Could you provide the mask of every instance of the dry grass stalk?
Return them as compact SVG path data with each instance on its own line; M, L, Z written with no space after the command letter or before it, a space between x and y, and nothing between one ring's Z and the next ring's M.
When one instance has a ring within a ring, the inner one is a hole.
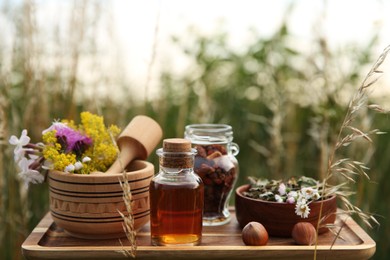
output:
M341 177L345 179L345 183L335 186L331 189L323 190L322 198L333 193L339 197L344 208L342 212L347 218L356 215L366 224L372 228L372 223L379 224L372 214L363 212L361 209L351 203L348 198L353 193L342 190L345 185L351 183L355 183L355 177L361 177L370 179L366 171L369 168L362 162L346 158L336 160L336 155L339 150L344 147L348 147L354 141L362 139L370 143L373 142L370 136L384 133L377 129L367 131L363 131L357 128L352 125L358 116L361 109L368 108L381 113L386 113L390 112L376 104L366 105L371 88L378 81L379 77L383 72L379 68L385 60L390 50L390 44L384 50L367 75L356 93L353 97L349 104L347 112L338 134L334 148L331 152L328 162L328 167L326 176L323 181L323 187L333 187L328 184L333 177ZM343 224L337 232L330 249L331 250L343 227ZM319 219L317 226L317 230L321 223L322 211L323 202L321 205ZM316 237L314 260L316 258L318 239L318 233Z
M4 169L4 158L3 147L6 147L7 143L6 136L7 136L6 132L7 126L7 119L6 112L5 112L8 107L8 103L6 99L5 90L4 88L0 93L0 144L0 151L3 151L0 155L0 169ZM0 171L0 189L3 190L3 171ZM1 92L5 91L4 92L4 93Z
M144 99L145 103L145 107L147 106L146 105L149 101L149 90L150 84L152 77L152 70L156 59L158 42L158 37L160 21L160 17L161 1L159 1L158 10L157 10L155 27L154 28L153 40L150 60L147 68L147 72L145 86Z
M122 225L127 238L129 241L131 246L131 250L130 251L126 250L122 250L126 256L130 256L134 258L135 258L136 254L137 245L136 244L136 232L134 226L134 218L132 212L131 202L132 200L132 196L129 183L128 182L127 175L125 170L123 170L123 182L119 181L120 184L123 191L123 198L125 205L127 213L127 215L126 215L118 210L118 211L124 222Z
M0 98L0 152L1 150L0 157L0 192L0 215L2 219L5 214L5 210L6 211L4 206L6 197L3 193L4 187L6 185L4 181L6 179L5 176L3 169L5 169L5 165L4 162L6 162L5 154L6 146L6 129L7 119L5 111L7 104L7 103L3 95L3 93L1 93ZM3 246L5 235L5 231L2 230L0 233L0 242ZM3 227L5 226L3 222L5 220L3 220L0 222Z
M136 251L137 247L136 242L136 231L134 227L134 218L131 205L132 199L131 189L129 184L125 167L120 159L119 148L118 151L118 158L122 169L123 183L119 178L119 183L123 191L123 199L127 213L127 215L119 210L117 210L123 220L122 226L127 238L130 243L131 248L130 250L126 250L123 245L121 240L119 239L120 244L122 245L122 249L121 253L122 253L127 257L131 257L136 258ZM116 143L112 135L111 135L114 145Z
M131 257L135 258L136 254L137 245L136 244L136 232L134 226L134 218L131 205L132 199L131 188L129 184L125 167L122 162L120 157L119 148L116 146L118 155L117 158L119 160L122 171L123 182L119 179L119 183L123 191L123 199L127 213L128 214L121 212L118 208L117 210L119 214L123 220L122 226L125 234L129 242L130 242L131 250L126 250L120 238L119 241L122 247L121 253L127 257ZM110 134L112 142L116 145L116 143L115 139L111 133Z

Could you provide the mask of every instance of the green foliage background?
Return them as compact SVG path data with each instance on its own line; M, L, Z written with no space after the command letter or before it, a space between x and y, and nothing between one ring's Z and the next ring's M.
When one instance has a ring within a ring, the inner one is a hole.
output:
M319 37L312 42L311 52L302 53L290 45L291 36L287 23L283 23L273 35L267 38L256 35L251 43L238 51L227 45L228 35L222 31L212 37L205 37L197 33L194 28L189 31L185 41L180 37L173 37L172 42L195 64L181 75L174 74L168 68L161 73L159 94L155 99L139 101L134 99L132 93L126 93L126 102L117 103L109 97L95 99L94 94L82 96L76 94L85 87L77 64L84 57L92 57L97 63L101 62L98 49L94 48L93 40L87 37L79 39L78 44L67 46L70 62L58 63L53 70L40 65L47 57L37 50L36 32L30 16L16 16L17 10L5 14L13 15L18 38L12 50L11 70L4 70L6 57L0 57L0 124L0 251L3 259L22 259L20 245L48 210L48 192L46 184L31 186L27 191L17 178L12 149L7 142L12 134L19 135L22 129L28 129L33 141L39 141L41 132L56 118L78 119L79 112L86 110L103 115L107 124L114 123L123 127L137 114L145 114L157 120L164 130L164 137L182 137L185 125L193 123L224 123L232 125L234 132L234 141L239 144L240 177L236 186L246 183L246 176L274 178L283 178L295 175L304 175L321 178L326 167L327 153L331 147L346 111L348 98L359 85L384 46L378 46L378 38L374 34L365 46L347 45L336 51L329 51L325 38ZM360 143L349 148L341 155L362 160L370 167L371 182L360 180L351 188L357 192L353 199L355 204L364 210L377 213L381 226L365 230L377 241L377 251L373 259L385 259L390 253L390 246L387 238L390 231L388 220L390 213L390 201L385 191L390 190L390 181L389 177L390 163L388 159L390 135L375 136L374 143L367 147ZM362 128L369 127L390 132L388 117L367 112L359 122ZM126 82L117 79L113 82L102 79L110 87L126 90ZM157 157L153 153L149 159L157 166ZM21 6L22 14L28 11L28 5ZM390 73L388 68L384 68L385 73ZM100 70L98 65L92 69Z

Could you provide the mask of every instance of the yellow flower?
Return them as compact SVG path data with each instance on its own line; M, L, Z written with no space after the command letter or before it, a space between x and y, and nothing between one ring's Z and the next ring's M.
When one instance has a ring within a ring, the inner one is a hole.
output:
M113 163L117 156L118 150L116 146L115 140L120 131L118 127L113 125L108 128L105 127L103 117L92 114L88 112L81 112L81 119L82 127L86 135L93 140L93 146L88 149L84 154L92 159L89 165L91 171L106 171L112 163Z
M57 141L57 139L55 135L56 131L54 130L52 131L46 132L47 133L43 134L43 137L42 138L44 143L49 144L55 144Z
M65 153L64 148L56 136L56 130L49 131L43 134L43 140L45 144L43 151L44 158L50 162L55 170L64 171L67 166L76 164L80 165L80 160L87 156L92 160L86 163L82 163L82 167L75 171L76 173L87 174L93 171L99 171L104 172L109 168L116 158L118 151L115 140L121 130L117 126L113 125L107 128L104 124L103 117L95 115L89 112L83 112L80 114L81 120L81 124L77 126L72 120L61 120L66 126L78 131L92 140L92 145L87 148L81 155L73 151Z
M69 154L61 153L59 148L58 150L58 144L54 145L56 146L46 145L43 150L43 154L44 158L52 163L55 170L64 171L65 167L76 162L76 156L75 154L67 153Z

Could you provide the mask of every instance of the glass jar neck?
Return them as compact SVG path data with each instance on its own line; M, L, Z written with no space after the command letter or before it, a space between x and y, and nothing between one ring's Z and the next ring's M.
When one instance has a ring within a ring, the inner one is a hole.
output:
M213 144L227 144L233 141L233 134L232 127L228 125L222 124L194 124L185 126L185 138L191 140L191 142L202 145Z

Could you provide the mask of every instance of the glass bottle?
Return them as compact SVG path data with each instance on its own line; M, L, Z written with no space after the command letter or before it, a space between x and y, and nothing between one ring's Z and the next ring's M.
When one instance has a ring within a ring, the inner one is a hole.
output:
M159 172L152 180L150 184L150 207L151 239L153 245L197 245L201 243L202 227L202 219L204 199L204 187L202 181L193 171L194 159L197 150L192 148L189 140L177 138L163 140L163 147L157 150L160 167Z
M185 138L191 140L193 148L197 149L197 154L195 158L194 170L201 178L204 184L205 194L204 200L203 225L208 226L216 226L225 224L230 221L230 214L228 208L229 200L238 176L239 169L237 160L235 157L239 152L239 146L233 142L233 131L231 126L223 124L195 124L191 125L187 125L185 129Z

